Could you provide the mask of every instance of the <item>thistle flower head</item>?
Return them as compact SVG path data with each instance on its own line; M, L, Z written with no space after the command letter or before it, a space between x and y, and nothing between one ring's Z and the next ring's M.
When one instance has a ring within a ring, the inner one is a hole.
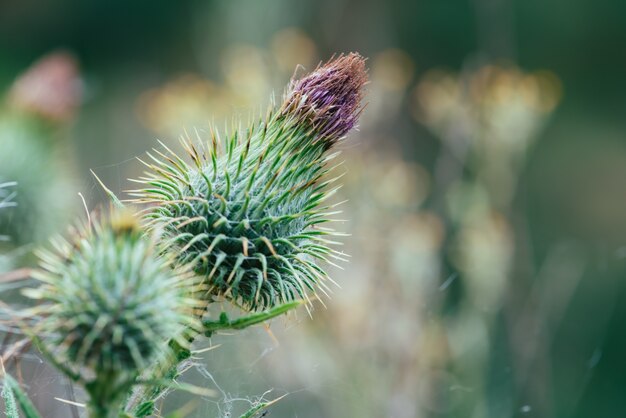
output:
M180 269L172 269L171 259L160 256L154 242L144 237L137 220L127 214L115 212L108 217L95 222L93 226L76 229L70 240L57 240L55 250L40 253L40 268L34 276L42 283L39 287L26 292L28 296L42 300L42 317L35 331L53 348L60 362L68 363L76 370L89 370L97 382L122 373L130 376L151 364L154 359L168 354L167 339L182 339L182 329L195 326L193 310L196 303L188 294L193 286L187 273Z
M59 51L48 54L37 61L23 74L14 82L9 95L9 102L15 107L34 114L48 120L61 122L70 120L73 116L80 100L81 92L81 86L76 59L69 52Z
M342 254L331 247L336 243L327 238L335 233L325 226L336 211L324 201L334 192L328 188L336 179L322 180L334 155L326 155L326 151L356 123L365 75L362 58L354 53L330 62L299 82L294 82L282 106L271 110L266 118L254 123L244 131L237 131L224 141L212 129L210 140L193 145L183 140L189 163L168 149L163 153L149 154L151 161L144 163L148 168L145 176L136 180L142 187L131 192L138 202L147 205L144 213L148 229L161 231L162 236L182 264L190 263L208 287L207 298L226 298L249 310L263 309L299 298L308 298L307 292L326 291L328 276L318 263L342 258Z
M341 55L318 67L315 71L300 79L292 80L285 95L282 111L283 115L292 116L302 119L303 123L310 124L327 143L329 147L355 127L362 107L362 89L367 80L364 58L355 52L347 55Z

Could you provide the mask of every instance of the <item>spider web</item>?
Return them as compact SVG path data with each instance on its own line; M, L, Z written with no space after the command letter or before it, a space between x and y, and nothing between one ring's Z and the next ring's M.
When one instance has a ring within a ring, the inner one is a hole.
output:
M186 417L236 418L241 416L253 407L284 397L281 401L267 410L258 412L254 417L285 417L306 416L297 413L294 404L298 404L297 393L306 392L311 388L288 388L278 384L282 381L280 373L269 373L273 363L285 357L284 347L277 342L276 337L263 326L230 334L216 335L210 339L202 338L195 343L190 366L178 380L214 392L213 396L200 396L172 389L157 404L156 416L166 416L175 411ZM11 322L4 308L1 314L2 321L0 349L6 371L17 379L43 417L61 418L85 416L84 407L87 397L81 388L73 384L47 362ZM289 331L280 324L291 323L294 319L280 320L275 320L276 328L281 328L279 335ZM316 373L313 366L310 373Z

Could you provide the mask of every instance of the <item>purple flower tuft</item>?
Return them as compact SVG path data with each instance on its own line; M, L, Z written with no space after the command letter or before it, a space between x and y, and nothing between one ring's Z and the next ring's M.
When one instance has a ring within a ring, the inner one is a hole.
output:
M295 116L297 120L309 124L322 138L326 143L326 147L329 148L348 133L356 124L361 111L362 89L367 80L367 75L365 67L365 59L357 53L351 53L347 55L341 55L318 67L315 71L300 79L293 79L288 87L281 112L286 116Z
M81 99L81 81L77 61L73 55L64 51L58 51L49 54L40 59L35 63L15 81L10 92L9 100L14 107L39 116L51 121L62 122L70 121L73 117Z

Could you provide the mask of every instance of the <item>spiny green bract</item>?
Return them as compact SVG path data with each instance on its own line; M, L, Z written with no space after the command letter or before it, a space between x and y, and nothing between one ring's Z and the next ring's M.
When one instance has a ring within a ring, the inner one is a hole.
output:
M0 182L0 211L6 208L15 206L15 204L12 200L16 192L10 193L10 188L16 185L15 183L9 182L4 183ZM0 235L0 241L9 238L5 236Z
M168 156L157 151L161 158L150 156L155 163L147 165L152 171L140 180L147 187L133 192L140 202L157 204L146 209L148 229L162 231L162 237L178 255L179 263L192 263L197 274L206 278L210 296L226 297L249 309L261 309L299 298L306 298L306 290L315 291L317 284L325 286L326 273L316 265L314 259L340 258L328 245L332 242L324 238L332 232L319 226L328 221L330 206L321 206L328 194L324 191L331 180L320 184L319 179L326 173L325 163L335 155L324 157L322 144L308 141L310 133L300 129L288 120L274 115L265 122L259 122L244 133L236 133L226 141L224 153L218 153L219 136L215 133L209 146L185 144L192 164L188 164L168 149Z
M96 379L135 373L149 366L155 359L168 353L168 339L179 339L185 344L181 331L187 327L195 327L193 308L198 305L189 295L193 286L187 273L173 269L169 258L159 256L154 243L144 237L134 217L121 213L114 213L111 217L74 232L72 240L57 240L54 251L40 252L40 268L33 276L42 282L41 286L28 292L29 296L42 300L41 314L42 318L35 331L44 338L45 344L54 347L60 362L67 362L77 370L86 368L95 373Z
M15 183L6 182L2 184L0 180L0 212L4 211L7 208L15 206L15 202L11 201L14 196L15 192L11 192L11 188L15 186ZM0 273L8 270L11 264L9 258L4 254L0 251ZM8 241L10 237L0 234L0 243Z

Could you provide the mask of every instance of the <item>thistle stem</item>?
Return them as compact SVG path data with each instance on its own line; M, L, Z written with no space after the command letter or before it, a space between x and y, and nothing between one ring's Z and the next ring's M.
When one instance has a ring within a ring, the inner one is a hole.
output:
M127 391L129 386L134 379L125 382L119 380L119 373L116 371L111 371L98 379L90 382L85 387L89 395L90 399L88 404L89 418L117 418L119 415L119 410L123 399L122 395Z
M110 414L107 408L103 408L101 407L103 406L90 404L89 407L89 412L88 414L89 418L114 418L115 414Z

